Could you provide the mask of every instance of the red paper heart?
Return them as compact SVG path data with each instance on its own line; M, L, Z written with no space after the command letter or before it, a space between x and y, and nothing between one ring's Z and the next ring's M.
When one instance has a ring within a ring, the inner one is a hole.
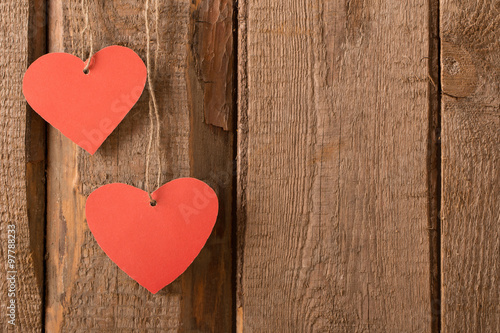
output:
M85 64L82 60L73 55L65 53L50 53L39 58L29 67L24 76L23 83L23 93L28 103L39 115L78 145L90 153L94 153L135 104L141 95L144 88L147 76L147 70L141 58L131 49L120 46L109 46L96 53L92 56L88 75L83 72Z
M218 201L215 193L205 182L192 178L180 178L167 183L152 193L152 198L157 202L156 206L151 206L147 192L132 186L120 183L115 183L103 186L91 193L86 202L86 211L87 223L97 242L107 255L128 275L154 294L173 281L184 272L197 256L206 242L215 224L218 212Z

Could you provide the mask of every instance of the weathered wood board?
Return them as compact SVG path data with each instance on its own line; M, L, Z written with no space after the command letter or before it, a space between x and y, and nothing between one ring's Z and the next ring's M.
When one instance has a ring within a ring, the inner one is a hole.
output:
M244 332L330 332L426 332L431 326L428 208L427 153L429 98L427 61L422 61L428 54L428 1L259 1L239 1L239 26L238 75L239 79L238 170L238 273L237 329Z
M232 4L223 1L215 3L210 7L219 6L219 14L211 12L210 17L203 20L204 26L198 27L198 18L207 16L207 8L199 8L196 3L173 1L149 1L148 16L150 35L146 36L145 21L146 1L70 1L54 0L50 2L49 24L49 47L51 52L60 51L74 53L85 59L89 53L91 32L94 50L115 44L127 46L135 50L145 61L148 38L150 45L151 70L160 112L162 133L160 151L154 151L152 161L153 179L156 179L157 155L162 159L162 183L181 176L194 176L207 182L218 192L220 207L218 222L206 246L190 268L176 281L154 296L116 267L98 246L87 227L84 214L85 198L96 188L106 183L123 182L144 189L146 151L149 133L148 111L150 96L146 90L137 104L94 156L90 156L61 135L58 131L50 128L48 137L47 292L45 327L48 332L124 332L229 331L232 324L231 242L233 162L232 133L220 127L229 128L233 106L232 97L226 90L232 88ZM208 56L195 51L200 43L211 44L217 49ZM207 92L212 73L218 73L217 88ZM223 115L215 114L221 104L226 108ZM203 32L194 40L193 33L203 28ZM89 16L86 30L86 10ZM213 64L214 53L217 64Z
M442 332L500 332L500 75L500 7L498 1L441 0L441 37L442 41L441 58L443 99L442 108L442 176L443 181L442 200Z
M0 318L0 332L36 332L42 329L44 219L43 218L44 189L43 181L44 157L32 152L36 145L43 144L43 130L39 128L40 123L28 109L22 94L22 80L24 72L32 59L42 50L43 44L30 44L30 40L44 30L44 25L37 21L33 9L40 5L40 1L14 1L3 1L0 7L2 15L0 22L0 69L2 78L0 86L0 176L1 191L0 202L0 259L2 263L0 274L0 303L2 307ZM42 141L34 142L35 137Z

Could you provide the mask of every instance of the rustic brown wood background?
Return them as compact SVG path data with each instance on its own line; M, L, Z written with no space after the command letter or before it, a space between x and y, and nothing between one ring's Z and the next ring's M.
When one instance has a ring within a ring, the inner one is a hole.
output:
M487 0L279 0L151 0L146 14L144 0L4 0L0 5L0 108L0 217L0 258L7 267L7 224L16 225L16 327L8 324L6 268L0 272L1 332L500 332L500 2ZM218 222L205 248L184 275L153 296L116 267L97 245L85 222L84 206L87 195L104 183L123 182L143 188L150 97L148 91L92 158L41 119L27 105L21 91L22 74L33 60L47 52L67 52L88 58L92 33L94 50L114 44L130 47L146 60L145 14L149 17L152 70L162 121L161 161L163 182L186 175L200 178L216 189L221 203ZM84 30L86 9L89 13L88 30Z

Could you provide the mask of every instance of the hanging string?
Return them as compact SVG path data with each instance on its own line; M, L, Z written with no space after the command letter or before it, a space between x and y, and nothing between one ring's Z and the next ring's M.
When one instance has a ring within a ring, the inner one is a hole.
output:
M86 75L87 74L89 73L89 69L91 61L93 54L93 38L91 32L90 34L90 50L88 60L85 67L84 67L83 71Z
M161 134L161 125L159 112L157 107L155 107L155 115L157 124L156 137L157 161L158 165L157 180L157 188L159 188L161 184L161 157L160 152L161 140L160 142ZM160 45L159 24L159 17L158 0L155 0L155 17L156 41L155 58L154 65L155 73L154 77L156 78L156 69L158 65L158 61ZM155 99L155 105L156 103L156 97Z
M149 196L150 202L152 206L156 206L156 201L152 198L149 178L150 176L150 169L151 151L154 133L156 133L155 148L157 152L157 161L158 165L157 178L157 189L160 185L161 177L160 137L160 118L154 87L154 78L152 75L150 49L150 34L148 13L149 9L149 0L146 0L144 12L145 18L146 42L146 63L148 78L148 87L150 99L149 102L149 112L150 124L149 139L146 156L146 169L145 174L146 190ZM155 52L155 70L157 67L157 53L159 40L158 31L158 1L155 0L156 23L157 45ZM153 118L155 118L156 122L156 132Z
M89 5L87 1L83 0L81 1L82 11L85 16L85 26L81 33L82 37L81 38L83 42L83 37L84 33L88 30L89 33L90 49L88 60L83 70L84 73L87 74L89 73L89 69L92 57L94 52L93 49L93 36L92 31L90 26L89 13ZM82 48L82 58L84 57L83 50Z
M85 56L84 52L85 46L84 39L85 31L89 33L90 50L88 60L86 65L83 70L84 73L87 74L89 73L90 62L93 55L93 38L92 29L90 25L89 12L89 5L88 1L82 0L81 2L82 14L84 15L84 19L85 25L81 32L81 36L80 39L82 44L81 55L82 60ZM76 161L79 160L83 150L82 148L76 150L75 157ZM76 173L76 177L80 177L79 173ZM75 184L77 181L75 178Z

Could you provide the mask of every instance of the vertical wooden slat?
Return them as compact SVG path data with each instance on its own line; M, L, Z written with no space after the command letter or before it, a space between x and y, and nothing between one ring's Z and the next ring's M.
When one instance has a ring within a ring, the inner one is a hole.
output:
M231 332L233 325L233 291L232 244L234 167L233 102L233 68L234 64L233 45L233 4L232 0L192 1L191 5L186 77L190 115L190 135L189 139L190 171L192 176L205 180L217 190L220 204L219 218L211 238L195 262L182 277L182 323L181 332Z
M26 147L26 180L28 221L31 235L36 235L36 237L30 237L32 251L39 291L44 294L44 277L45 225L46 210L45 212L46 194L46 122L28 106L26 117L26 131L25 135ZM29 22L29 62L31 63L46 52L46 34L47 30L46 11L46 0L34 0L30 1Z
M442 102L442 176L443 180L442 205L442 332L500 332L500 78L498 74L500 66L500 31L498 27L500 19L498 2L484 0L478 1L441 0L441 37L442 41L441 56L443 97Z
M428 54L428 1L258 1L241 1L239 13L239 49L238 200L239 232L238 296L237 329L244 332L325 331L423 332L431 330L430 276L428 223L429 219L428 154L429 105L427 63L423 60Z
M231 267L230 248L231 242L232 134L205 121L206 98L230 98L222 88L217 92L205 93L203 78L203 56L193 54L199 42L192 34L197 34L194 29L196 10L187 2L150 0L149 10L152 71L161 115L162 136L161 142L162 182L183 176L194 176L206 181L218 192L221 208L215 229L206 246L190 268L177 280L154 296L133 281L106 257L93 238L85 222L84 207L86 196L102 184L121 181L144 189L145 154L148 140L149 122L148 113L149 95L146 90L138 103L106 141L94 156L90 156L61 135L57 130L50 129L48 141L48 217L47 244L49 255L47 265L48 280L46 330L52 332L126 332L227 331L231 326ZM89 19L95 50L114 44L127 46L133 49L145 60L147 38L145 32L144 1L89 1ZM82 33L85 23L81 1L52 0L50 6L50 51L66 51L85 58L90 50L88 35ZM229 66L223 61L231 61L232 54L215 54L220 66ZM229 41L207 33L204 38L211 38L211 42L226 45ZM232 75L229 69L218 80L227 80L226 85L231 85ZM152 161L152 170L156 173L156 152ZM228 52L226 47L217 48ZM231 106L232 99L225 102Z
M1 186L0 207L1 222L0 227L1 237L0 255L3 265L0 275L0 298L2 306L2 314L0 318L0 331L5 332L40 332L42 323L43 249L44 226L43 211L43 201L31 200L30 196L37 194L36 189L43 188L43 183L39 184L39 167L31 164L33 154L38 154L43 162L44 149L38 152L27 138L38 135L30 132L33 126L32 118L27 112L27 105L22 94L22 80L24 72L35 53L40 51L37 46L30 43L35 31L44 30L44 21L38 26L34 26L33 16L36 11L34 7L36 1L3 1L0 7L2 18L0 22L0 64L2 76L0 91L0 182ZM11 303L15 306L14 312L15 318L9 316ZM42 207L37 210L37 203Z

